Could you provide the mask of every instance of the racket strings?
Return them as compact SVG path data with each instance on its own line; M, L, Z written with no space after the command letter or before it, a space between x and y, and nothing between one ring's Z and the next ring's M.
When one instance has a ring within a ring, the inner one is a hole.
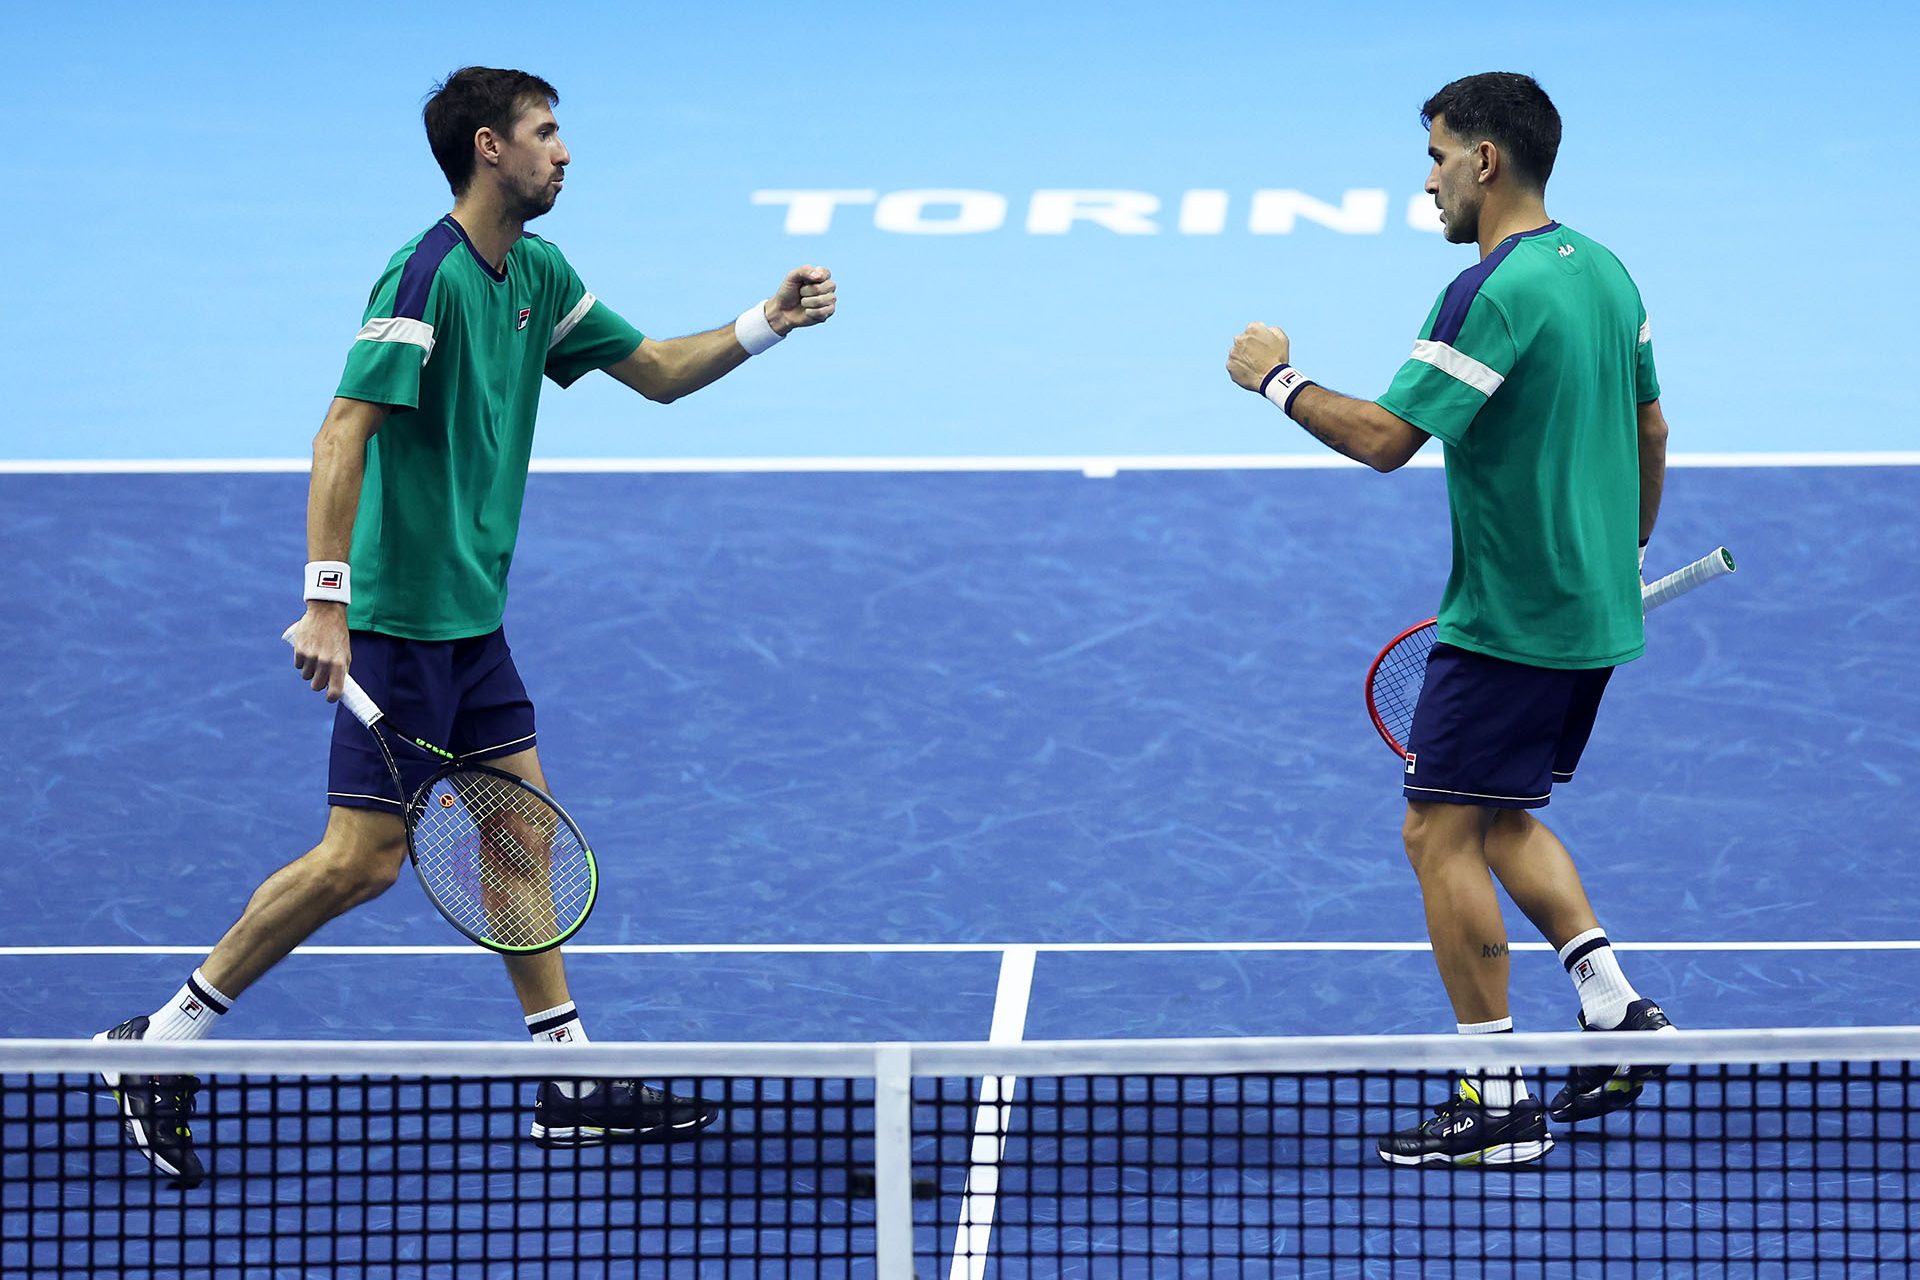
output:
M469 931L509 948L533 948L548 944L570 930L592 905L593 877L589 854L570 823L532 791L491 773L457 770L437 781L416 803L411 819L416 867L438 902Z
M1386 731L1403 751L1409 740L1414 712L1423 686L1428 658L1435 641L1436 628L1429 624L1404 636L1382 655L1370 680L1369 695L1372 707Z

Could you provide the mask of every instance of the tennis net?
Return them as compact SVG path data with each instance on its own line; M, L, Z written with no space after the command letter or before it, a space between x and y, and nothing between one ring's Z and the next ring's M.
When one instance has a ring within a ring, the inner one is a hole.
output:
M1243 1276L1905 1276L1920 1235L1919 1027L1644 1034L1313 1038L999 1044L731 1045L596 1044L567 1049L514 1044L0 1041L0 1272L7 1276L752 1276L921 1278ZM1394 1167L1376 1157L1374 1139L1424 1119L1461 1073L1521 1066L1534 1093L1551 1093L1571 1063L1671 1063L1633 1108L1554 1133L1555 1146L1536 1162L1498 1168ZM623 1139L573 1151L541 1148L527 1139L533 1091L560 1059L574 1076L640 1078L725 1105L711 1130L675 1144ZM201 1186L176 1190L127 1146L99 1070L198 1076L194 1138L208 1171Z

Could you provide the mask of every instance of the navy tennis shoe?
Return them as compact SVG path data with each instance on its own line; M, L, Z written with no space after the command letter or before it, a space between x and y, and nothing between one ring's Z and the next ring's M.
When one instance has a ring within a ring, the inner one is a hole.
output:
M1647 1081L1664 1076L1666 1065L1583 1065L1570 1069L1568 1083L1556 1093L1549 1106L1549 1114L1555 1122L1576 1123L1630 1107L1640 1096ZM1671 1031L1675 1029L1657 1003L1645 998L1632 1001L1619 1027L1598 1029L1589 1025L1583 1012L1578 1018L1582 1031Z
M205 1170L192 1145L191 1120L200 1080L192 1075L143 1075L102 1072L102 1078L113 1091L122 1125L130 1142L158 1171L171 1177L170 1187L183 1190L198 1186L204 1180ZM143 1039L150 1022L145 1015L132 1018L92 1038L96 1040Z
M1455 1095L1415 1129L1389 1135L1376 1143L1380 1157L1391 1164L1410 1165L1438 1163L1466 1166L1525 1164L1543 1157L1553 1146L1541 1102L1534 1098L1522 1099L1505 1112L1486 1109L1471 1086L1462 1080Z
M723 1109L716 1103L696 1097L685 1097L629 1080L586 1081L591 1087L579 1097L571 1097L551 1080L539 1086L530 1133L535 1144L549 1148L568 1148L598 1145L617 1138L649 1143L668 1143L693 1139L717 1120Z

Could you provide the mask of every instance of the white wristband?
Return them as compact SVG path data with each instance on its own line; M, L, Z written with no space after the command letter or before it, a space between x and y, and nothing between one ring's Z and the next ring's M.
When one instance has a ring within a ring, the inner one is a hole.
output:
M334 601L345 604L350 602L350 567L346 562L332 561L316 561L306 564L304 598L308 600Z
M1315 385L1298 370L1288 364L1280 364L1269 372L1261 388L1262 395L1290 415L1290 406L1295 396L1306 386Z
M755 305L740 315L735 324L734 329L736 339L749 356L761 354L782 340L785 335L775 332L765 315L764 302Z

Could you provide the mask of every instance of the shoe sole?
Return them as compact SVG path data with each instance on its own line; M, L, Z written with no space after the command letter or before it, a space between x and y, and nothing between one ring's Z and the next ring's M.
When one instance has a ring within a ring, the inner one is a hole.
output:
M1384 1162L1401 1166L1416 1166L1428 1164L1445 1164L1466 1167L1502 1166L1528 1163L1539 1159L1554 1147L1553 1139L1549 1136L1539 1140L1497 1145L1480 1151L1464 1153L1427 1152L1414 1155L1403 1155L1382 1150L1377 1152Z
M550 1127L536 1123L530 1128L530 1137L537 1146L549 1149L572 1149L604 1144L608 1138L608 1130L582 1126L568 1128Z
M535 1144L547 1149L570 1149L601 1145L614 1140L636 1140L641 1143L665 1144L690 1139L699 1135L716 1121L719 1115L715 1113L686 1124L645 1129L603 1128L584 1126L569 1128L549 1127L536 1122L530 1127L529 1136Z

